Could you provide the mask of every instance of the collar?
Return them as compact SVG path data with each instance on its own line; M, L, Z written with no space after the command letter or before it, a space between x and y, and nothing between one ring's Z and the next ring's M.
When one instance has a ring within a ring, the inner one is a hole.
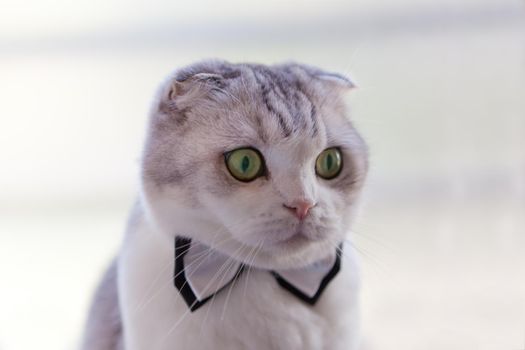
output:
M175 242L175 256L174 285L181 295L192 312L196 310L236 280L249 266L215 250L210 251L209 247L199 242L176 235ZM332 255L303 268L296 269L266 270L276 278L278 285L304 302L314 306L324 290L340 270L342 245Z

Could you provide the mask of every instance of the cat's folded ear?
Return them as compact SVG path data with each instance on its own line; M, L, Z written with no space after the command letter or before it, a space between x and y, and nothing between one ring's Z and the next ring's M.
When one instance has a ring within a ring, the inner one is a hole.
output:
M182 78L176 75L168 80L161 89L157 109L162 115L166 116L171 120L177 122L182 122L187 120L188 112L194 106L208 97L213 89L223 89L223 78L220 74L210 73L195 73L197 74Z
M220 94L226 88L228 79L237 77L240 74L229 68L226 62L211 60L201 62L178 70L165 84L160 97L160 107L162 111L171 114L186 110L204 99L212 99Z
M183 76L177 75L170 80L166 85L161 97L162 102L170 106L173 111L186 109L196 102L197 100L208 96L211 91L216 90L224 89L224 81L222 75L214 73L196 73L190 76Z
M311 66L302 64L296 64L296 68L297 67L306 72L309 77L314 79L322 83L331 88L344 91L353 89L357 87L353 80L346 76L342 74L331 72L325 71L320 69L316 67Z
M355 83L349 78L343 75L337 73L323 72L318 72L315 76L322 81L335 87L347 90L353 89L357 87Z
M171 101L189 94L194 94L198 92L204 93L214 88L223 88L224 86L223 78L220 74L212 73L198 73L189 77L179 78L176 77L171 83L167 91L167 98Z

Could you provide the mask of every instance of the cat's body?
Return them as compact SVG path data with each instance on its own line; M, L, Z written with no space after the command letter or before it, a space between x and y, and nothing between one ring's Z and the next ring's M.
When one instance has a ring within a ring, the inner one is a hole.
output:
M161 90L153 108L149 134L143 161L142 191L131 217L119 257L109 270L97 293L88 322L84 343L84 350L275 349L297 349L354 350L358 343L358 271L351 246L344 247L340 271L330 282L313 306L279 286L271 271L281 269L300 269L335 253L346 237L366 171L366 147L347 119L338 94L350 83L341 77L298 65L275 66L237 65L213 61L196 65L178 72ZM200 242L245 265L242 274L193 312L174 285L174 238L179 235ZM265 160L260 174L247 181L237 181L226 166L223 153L252 146ZM315 164L321 151L335 147L341 150L344 167L330 179L321 179Z

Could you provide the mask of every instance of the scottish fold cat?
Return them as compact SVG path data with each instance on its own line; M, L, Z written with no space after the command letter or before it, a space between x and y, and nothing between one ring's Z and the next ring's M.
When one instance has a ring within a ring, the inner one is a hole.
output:
M204 61L178 70L162 84L152 105L142 161L140 194L132 212L120 252L104 277L96 293L89 315L82 346L84 350L274 349L291 350L357 350L359 341L358 302L359 281L357 263L348 237L367 172L367 146L350 121L343 97L354 86L348 78L309 66L293 63L269 66L254 64L233 64L222 61Z

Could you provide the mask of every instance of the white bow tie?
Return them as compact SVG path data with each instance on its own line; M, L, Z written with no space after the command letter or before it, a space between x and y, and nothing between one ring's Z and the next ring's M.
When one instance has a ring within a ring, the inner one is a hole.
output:
M192 312L196 310L236 279L248 266L231 258L224 254L215 250L210 251L209 247L197 241L177 236L175 240L175 260L174 283ZM323 291L340 270L341 258L340 258L342 246L331 255L331 256L300 269L267 270L273 275L280 286L303 301L312 305L318 300Z

